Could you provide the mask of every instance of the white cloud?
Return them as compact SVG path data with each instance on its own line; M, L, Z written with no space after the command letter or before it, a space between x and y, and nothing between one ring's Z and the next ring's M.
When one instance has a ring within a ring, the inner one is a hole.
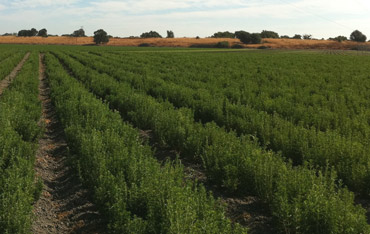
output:
M61 5L63 5L67 6L77 2L79 0L14 0L9 4L10 6L18 9L27 8L28 8L49 7Z
M273 30L283 34L308 33L320 38L345 34L349 34L352 27L360 29L366 34L366 30L370 33L369 29L365 23L369 21L369 11L365 6L370 5L364 0L354 0L350 2L343 0L332 1L326 0L298 0L293 3L289 0L274 1L270 0L232 0L228 1L214 0L114 0L103 1L95 0L85 3L80 0L18 0L12 1L0 0L0 10L12 8L12 11L3 10L0 19L3 23L1 30L12 31L32 27L41 28L46 26L50 33L57 34L70 33L83 25L90 36L93 31L99 28L103 28L109 33L115 36L139 35L143 32L149 30L157 30L164 34L166 29L174 30L176 36L208 36L216 31L227 30L231 31L243 29L249 31Z

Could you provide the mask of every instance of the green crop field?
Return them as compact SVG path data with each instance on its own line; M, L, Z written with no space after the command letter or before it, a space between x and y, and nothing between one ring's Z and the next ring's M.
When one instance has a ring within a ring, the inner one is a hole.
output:
M45 130L40 122L42 107L39 97L39 69L41 65L50 91L49 97L66 139L70 161L83 184L91 193L109 233L259 233L250 226L232 220L226 204L212 194L210 186L225 197L235 195L241 198L251 196L258 198L271 218L272 233L305 233L309 234L344 233L369 233L370 179L370 54L357 52L270 50L238 50L100 47L56 46L19 46L1 45L0 50L0 80L4 79L29 51L30 56L9 86L5 87L0 98L0 233L29 233L34 219L32 208L42 192L42 184L34 170L38 141ZM192 165L199 165L206 178L200 182L196 179L189 179L188 171L182 162ZM156 151L157 146L176 152L177 156L163 161ZM151 132L149 140L142 137L142 132Z

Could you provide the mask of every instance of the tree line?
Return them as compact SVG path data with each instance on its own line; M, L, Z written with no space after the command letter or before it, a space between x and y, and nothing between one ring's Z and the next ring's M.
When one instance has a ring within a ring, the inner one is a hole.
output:
M299 34L295 34L292 38L287 35L283 35L279 36L279 34L273 31L264 30L260 33L251 33L241 30L242 31L228 32L230 31L221 32L217 32L212 35L211 38L235 38L240 39L242 43L249 44L257 44L261 43L262 39L267 38L271 38L294 39L300 39L309 40L313 39L311 34L305 34L301 35ZM349 40L358 42L366 42L367 38L363 33L358 30L354 30L351 34L349 39L345 36L338 36L334 38L329 38L329 40L333 40L338 41L340 42Z
M247 44L260 44L264 38L271 38L294 39L300 39L309 40L313 39L311 34L302 34L304 35L296 34L290 38L288 35L280 35L276 32L267 30L263 30L262 32L258 33L251 33L241 30L239 31L231 32L227 31L214 33L210 38L235 38L239 39L242 43ZM44 28L38 31L37 29L33 28L29 30L21 30L17 33L7 33L2 35L7 36L30 37L37 36L43 37L54 36L48 34L46 29ZM341 35L333 38L328 39L340 42L349 40L359 42L366 42L367 38L360 30L355 30L351 33L349 38ZM107 43L112 36L108 35L102 28L94 32L94 43L99 44ZM164 38L158 32L154 31L141 33L140 37L131 36L128 38ZM64 34L61 36L78 37L86 37L85 30L82 28L76 30L70 34ZM166 38L174 38L175 36L173 30L167 30L167 34Z

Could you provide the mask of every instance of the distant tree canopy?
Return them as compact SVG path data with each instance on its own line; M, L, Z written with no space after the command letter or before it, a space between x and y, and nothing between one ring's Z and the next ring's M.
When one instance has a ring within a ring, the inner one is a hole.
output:
M162 38L162 37L158 32L154 31L149 31L151 32L146 32L141 34L140 37L143 38Z
M257 44L261 43L262 39L261 38L261 34L259 33L249 33L245 31L236 31L235 34L236 38L238 38L242 43L247 44Z
M294 39L302 39L302 36L298 34L296 34L291 38Z
M80 29L79 29L73 32L70 36L75 37L86 37L85 32L82 28Z
M338 41L339 42L346 41L349 39L345 36L338 36L334 38L329 38L329 40Z
M17 33L5 33L1 36L17 36Z
M312 35L310 34L304 34L303 37L304 40L311 40L312 39Z
M365 42L367 38L366 35L365 35L361 32L358 30L356 30L352 32L350 36L350 40L358 42Z
M38 31L34 28L30 29L32 30L21 30L18 32L18 36L28 37L32 37L37 35Z
M217 32L215 33L210 37L215 38L235 38L235 34L231 32L227 31L223 32Z
M110 42L109 41L109 36L106 34L108 33L103 30L104 29L100 29L94 32L94 42L97 44L101 44Z
M261 33L261 38L279 38L279 34L275 32L271 31L263 30Z
M167 30L167 38L174 38L174 32L171 30Z
M284 39L288 39L291 38L287 35L281 35L280 38Z
M37 36L46 37L48 36L47 31L45 28L43 29L42 29L38 32Z

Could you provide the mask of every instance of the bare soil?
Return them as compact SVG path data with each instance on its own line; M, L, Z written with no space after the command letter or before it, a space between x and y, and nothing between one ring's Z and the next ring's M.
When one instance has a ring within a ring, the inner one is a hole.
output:
M17 75L18 73L22 68L25 62L26 62L30 55L30 52L28 52L20 62L13 70L9 75L2 80L0 82L0 95L2 95L3 91L8 87Z
M267 205L263 203L260 199L254 196L243 196L236 194L230 194L224 189L216 186L208 181L205 171L200 164L194 163L194 161L185 159L181 157L181 153L169 148L164 147L155 141L151 130L140 130L140 137L152 147L155 151L154 155L159 161L164 162L167 160L176 160L178 157L184 166L185 178L191 180L196 181L203 184L207 190L211 192L215 198L220 199L221 203L226 204L226 215L232 222L237 223L249 229L248 233L253 234L274 234L274 229L272 216L269 212Z
M67 145L63 131L57 117L50 99L50 91L47 79L44 75L43 55L41 53L39 57L40 63L40 73L39 98L42 103L42 117L39 124L45 127L45 131L44 135L39 141L39 147L36 157L36 175L42 179L44 186L40 199L35 203L33 211L35 218L32 228L32 233L105 233L105 226L99 213L96 207L91 201L88 190L83 187L76 173L72 168L67 158L68 152Z

